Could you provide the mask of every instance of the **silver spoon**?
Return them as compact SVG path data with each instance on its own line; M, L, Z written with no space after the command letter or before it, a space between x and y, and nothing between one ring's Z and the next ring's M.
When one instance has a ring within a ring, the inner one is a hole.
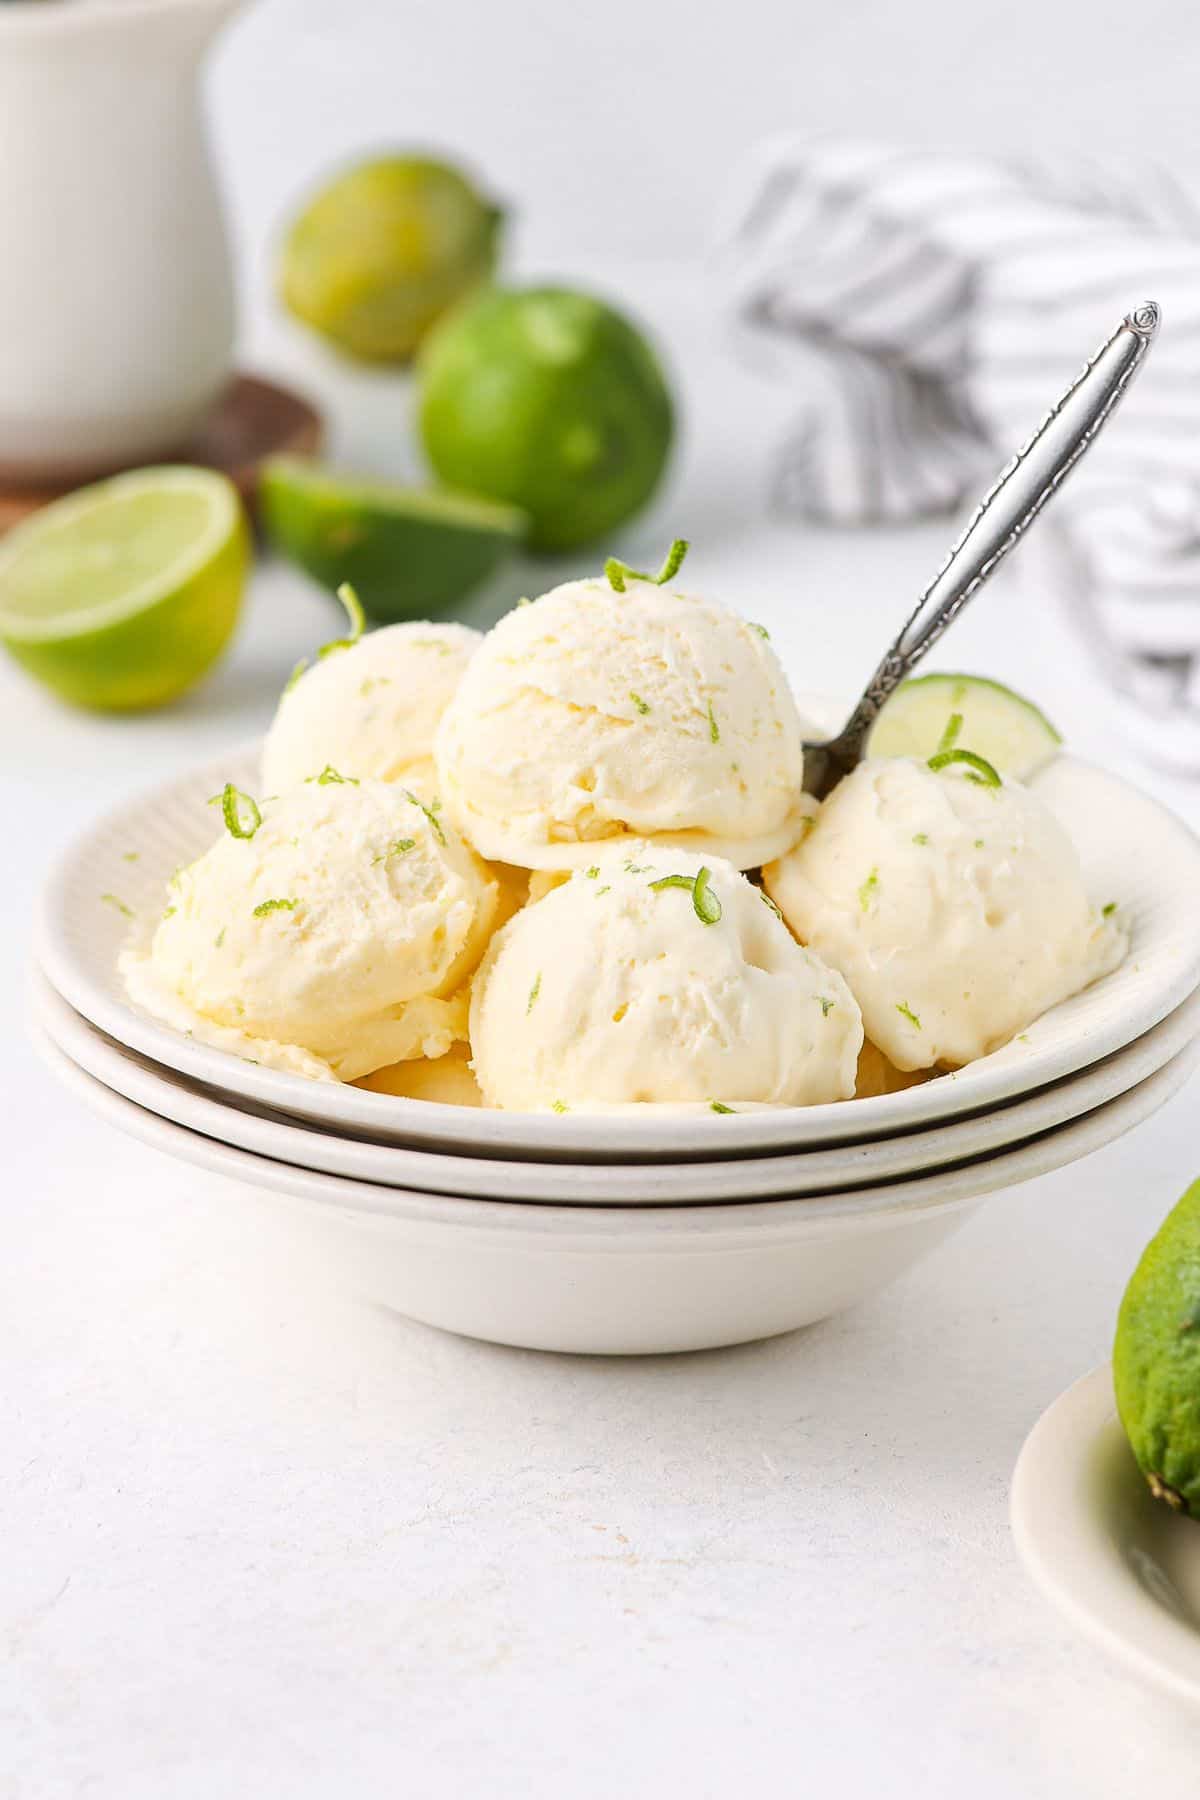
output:
M990 488L870 680L846 724L836 738L804 745L804 791L821 799L862 760L869 733L886 700L915 667L1017 542L1095 439L1134 378L1158 330L1161 316L1157 303L1148 302L1131 312L1091 359Z

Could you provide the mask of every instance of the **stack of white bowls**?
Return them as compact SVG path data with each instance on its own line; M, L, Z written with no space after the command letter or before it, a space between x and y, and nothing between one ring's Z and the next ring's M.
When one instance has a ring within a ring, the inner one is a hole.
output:
M179 1159L284 1198L302 1230L328 1233L331 1276L351 1280L366 1297L446 1329L512 1344L575 1352L644 1353L717 1346L791 1330L874 1292L947 1236L982 1197L1080 1159L1141 1122L1183 1084L1200 1058L1200 845L1186 827L1127 783L1063 754L1034 783L1079 846L1090 892L1118 904L1132 931L1129 957L1113 975L1032 1024L1016 1041L964 1069L901 1092L835 1104L727 1115L507 1113L406 1099L280 1074L205 1046L138 1013L125 998L115 964L131 912L156 917L170 872L207 848L213 825L205 800L227 779L250 781L254 753L202 768L112 812L68 852L46 890L31 991L32 1030L43 1054L72 1090L115 1125Z

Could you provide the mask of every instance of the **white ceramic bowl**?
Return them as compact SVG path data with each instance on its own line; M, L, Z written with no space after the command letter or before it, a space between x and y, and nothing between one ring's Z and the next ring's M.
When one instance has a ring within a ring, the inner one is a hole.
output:
M40 921L38 959L54 986L85 1017L120 1042L163 1064L230 1094L321 1125L443 1151L557 1160L695 1159L797 1149L883 1137L986 1109L1071 1074L1122 1047L1157 1023L1200 983L1200 931L1196 927L1195 896L1200 890L1200 845L1189 830L1153 801L1117 778L1064 755L1036 777L1037 792L1067 824L1079 848L1090 891L1119 902L1133 924L1132 953L1114 974L1038 1020L1016 1041L960 1071L902 1093L846 1103L726 1115L501 1113L402 1099L273 1072L191 1040L130 1007L115 966L128 923L101 896L114 894L137 912L157 917L167 877L212 842L214 813L205 803L227 778L251 789L256 785L257 751L252 748L207 765L114 809L69 849L47 887Z
M1071 1387L1044 1414L1022 1448L1013 1479L1010 1514L1016 1545L1029 1573L1048 1598L1076 1627L1137 1676L1193 1706L1200 1705L1200 1526L1153 1499L1135 1461L1117 1416L1110 1369L1106 1364Z
M1196 1041L1137 1087L1080 1119L1001 1155L937 1174L833 1195L728 1205L623 1208L541 1206L458 1198L346 1180L247 1153L161 1119L85 1074L34 1026L34 1043L55 1073L102 1117L165 1153L262 1190L289 1196L298 1229L327 1233L330 1271L353 1282L364 1296L413 1318L466 1335L533 1348L578 1352L630 1354L715 1347L785 1332L850 1306L886 1284L948 1235L977 1198L1077 1160L1131 1129L1177 1091L1200 1057Z
M574 1164L476 1158L367 1142L312 1128L232 1102L114 1042L81 1017L39 976L30 986L31 1015L71 1060L118 1093L162 1117L233 1146L297 1166L353 1179L469 1197L565 1204L644 1205L691 1204L836 1191L883 1182L991 1154L1070 1121L1137 1085L1175 1056L1200 1033L1200 989L1149 1032L1087 1070L997 1109L891 1139L759 1157L746 1156L715 1161Z

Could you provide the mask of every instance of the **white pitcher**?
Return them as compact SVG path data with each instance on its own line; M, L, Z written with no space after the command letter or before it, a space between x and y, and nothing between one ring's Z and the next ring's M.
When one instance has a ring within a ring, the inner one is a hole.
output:
M230 373L234 320L230 258L200 115L198 77L203 53L218 28L242 0L0 0L0 480L33 481L72 478L172 453L200 422Z

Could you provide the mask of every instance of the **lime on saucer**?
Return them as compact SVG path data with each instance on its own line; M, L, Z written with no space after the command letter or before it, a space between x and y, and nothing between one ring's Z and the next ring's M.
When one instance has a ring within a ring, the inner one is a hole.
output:
M366 612L379 623L434 616L462 600L510 556L525 536L528 520L517 508L445 490L407 488L331 471L299 458L278 457L265 464L258 489L262 524L273 546L331 591L348 582L356 591Z
M906 756L924 758L935 755L951 716L962 715L956 741L993 765L999 772L1018 780L1028 780L1055 755L1063 740L1057 730L1034 704L1001 683L973 675L936 673L904 682L886 703L870 735L867 750L871 757Z
M135 710L165 703L194 685L224 649L236 624L250 558L249 533L236 488L224 476L198 467L157 467L130 472L80 489L33 514L0 539L0 640L18 662L60 696L81 706L102 710Z

